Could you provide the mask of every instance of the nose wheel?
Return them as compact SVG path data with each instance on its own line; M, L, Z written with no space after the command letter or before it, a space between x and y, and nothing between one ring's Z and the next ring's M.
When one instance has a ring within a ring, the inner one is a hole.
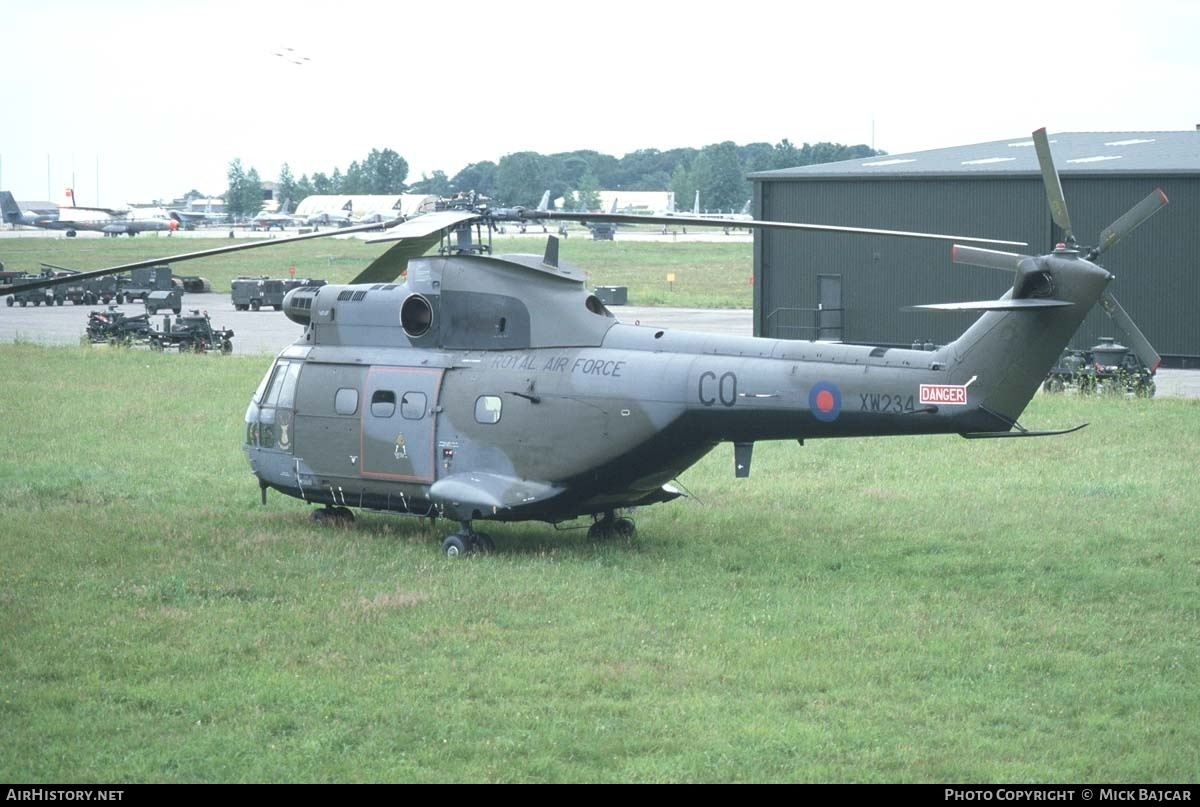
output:
M448 536L444 540L442 545L443 551L447 557L456 557L478 553L490 553L496 548L492 537L486 533L473 531L469 521L464 521L459 531Z

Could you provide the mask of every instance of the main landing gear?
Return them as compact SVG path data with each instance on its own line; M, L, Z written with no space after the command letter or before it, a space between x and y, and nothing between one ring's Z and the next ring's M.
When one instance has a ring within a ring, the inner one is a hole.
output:
M312 520L318 524L339 527L349 527L356 521L353 513L349 508L338 506L327 506L322 509L314 510L311 515Z
M588 539L594 540L629 539L635 538L637 534L635 522L631 519L626 517L617 518L613 511L607 511L604 515L596 520L588 529Z
M486 533L476 532L472 529L470 521L462 521L459 531L448 536L444 540L442 546L444 552L447 557L455 557L477 553L489 553L495 550L494 540Z

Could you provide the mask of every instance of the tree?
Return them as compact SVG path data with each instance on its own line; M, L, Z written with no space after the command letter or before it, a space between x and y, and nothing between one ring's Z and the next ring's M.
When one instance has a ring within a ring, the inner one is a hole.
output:
M333 184L329 177L322 172L315 172L312 178L312 182L313 192L319 195L330 195L334 193Z
M709 211L740 210L750 193L736 145L731 140L703 147L693 164L691 170L694 183L701 193L702 208Z
M352 161L340 183L338 193L342 194L351 195L363 194L368 193L366 177L363 167L356 161Z
M422 174L421 180L412 184L409 189L409 193L434 195L444 197L451 195L451 181L443 171L435 170L432 176Z
M550 160L539 153L526 151L507 155L501 159L497 167L495 185L495 196L499 202L507 206L536 206L545 190L550 189L555 178L550 168Z
M584 210L599 210L602 203L599 192L601 188L600 183L596 176L589 171L582 176L579 182L575 198L581 202Z
M407 161L392 149L386 148L381 151L373 148L362 165L364 193L387 195L404 193L406 187L405 182L409 169Z
M298 203L296 182L286 162L282 164L279 176L276 185L276 197L282 202L290 201L293 205Z
M239 157L230 162L227 173L226 207L230 215L236 218L247 214L244 205L244 192L246 184L246 175ZM253 212L257 213L259 208L255 208Z
M686 164L680 163L675 168L669 183L669 190L674 194L676 209L680 211L686 211L690 210L697 186L692 173Z
M492 196L495 190L495 181L498 165L488 160L467 165L451 179L451 192L456 193L474 191L485 196Z
M304 174L296 184L295 189L295 198L300 201L315 193L314 185L310 180L307 174Z
M256 215L261 211L264 200L264 195L260 176L255 168L251 167L246 173L241 193L242 203L242 210L248 215Z

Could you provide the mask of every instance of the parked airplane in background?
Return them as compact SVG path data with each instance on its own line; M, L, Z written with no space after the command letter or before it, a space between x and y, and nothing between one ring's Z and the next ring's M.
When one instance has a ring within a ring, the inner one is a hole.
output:
M296 217L289 213L290 200L284 200L277 212L259 212L251 221L252 229L263 229L268 231L273 227L277 227L282 231L287 227L296 223Z
M192 229L197 226L222 223L226 221L228 217L227 213L212 211L211 200L204 211L179 209L173 209L166 211L167 215L186 229Z
M79 206L75 204L73 189L66 188L64 202L59 205L57 220L36 226L65 231L66 237L74 237L77 231L96 231L114 237L124 234L133 236L140 232L157 231L173 231L178 228L178 222L171 219L164 212L160 215L142 215L128 208L119 209Z
M9 224L42 227L48 227L51 222L58 221L58 209L48 210L43 209L35 210L24 210L9 191L0 191L0 211L4 222Z
M353 200L348 200L338 211L319 210L309 215L303 223L309 226L331 225L341 227L352 225L353 209Z

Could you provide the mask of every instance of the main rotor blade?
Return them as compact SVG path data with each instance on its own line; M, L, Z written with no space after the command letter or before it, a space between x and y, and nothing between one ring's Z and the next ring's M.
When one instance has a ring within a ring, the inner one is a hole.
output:
M1064 232L1066 241L1071 244L1075 241L1059 176L1054 166L1046 130L1044 127L1033 132L1033 139L1040 166L1053 220Z
M1128 314L1120 305L1113 295L1106 292L1101 297L1100 304L1117 325L1126 335L1134 352L1153 375L1161 363L1161 357L1155 350Z
M963 242L1009 246L1029 246L1024 242L943 234L875 229L845 226L773 221L701 218L682 216L645 216L632 214L574 213L554 211L523 211L520 217L525 220L537 220L541 219L599 223L652 224L677 224L683 226L694 226L785 230L830 232L915 238L955 242Z
M402 217L387 222L370 224L293 236L288 238L255 241L203 250L171 256L159 257L91 271L85 271L63 277L51 278L28 283L22 283L18 288L22 291L51 287L138 269L170 264L244 250L274 246L319 238L390 228L404 221ZM0 286L0 292L10 291L18 287L14 286Z
M1135 229L1168 203L1165 193L1160 189L1156 189L1101 232L1099 245L1093 249L1088 260L1093 260Z
M999 251L955 244L952 248L951 257L953 263L970 265L1015 272L1019 270L1021 261L1031 257L1023 254Z

